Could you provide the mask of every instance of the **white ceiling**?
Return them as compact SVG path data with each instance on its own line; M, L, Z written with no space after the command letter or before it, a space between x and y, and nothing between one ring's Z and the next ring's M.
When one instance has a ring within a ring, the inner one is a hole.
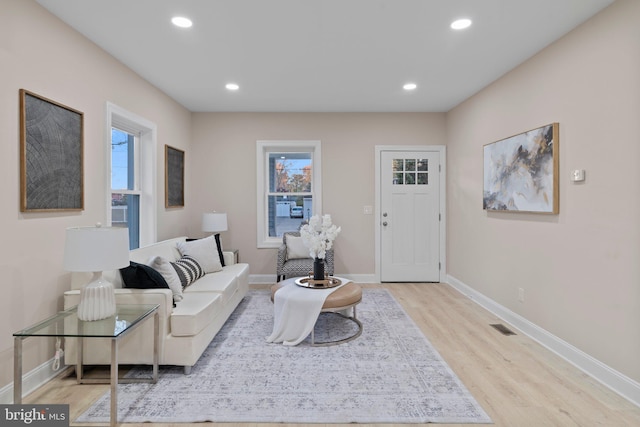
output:
M451 109L609 5L614 0L37 0L40 4L191 111L206 112L216 111L391 112L443 112ZM169 22L174 15L188 16L193 22L192 29L179 29ZM448 27L459 16L474 20L470 28L456 32ZM417 90L405 92L401 86L408 81L417 83ZM224 89L227 82L239 83L240 89L234 93Z

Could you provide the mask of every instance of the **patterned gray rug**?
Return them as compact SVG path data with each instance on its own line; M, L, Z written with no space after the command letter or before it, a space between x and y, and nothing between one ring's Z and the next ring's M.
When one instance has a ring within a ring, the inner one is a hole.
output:
M250 291L187 377L179 367L161 367L158 384L137 383L120 385L118 395L119 421L133 423L147 422L166 423L194 422L345 423L491 423L490 419L410 318L388 291L365 289L362 302L357 311L364 328L362 335L349 343L328 347L311 347L309 339L294 347L266 343L265 339L271 332L273 324L273 310L268 291ZM335 339L353 333L354 323L331 314L322 314L316 326L316 341ZM75 422L107 422L109 418L109 396L107 392ZM149 376L150 368L142 367L131 372L132 376Z

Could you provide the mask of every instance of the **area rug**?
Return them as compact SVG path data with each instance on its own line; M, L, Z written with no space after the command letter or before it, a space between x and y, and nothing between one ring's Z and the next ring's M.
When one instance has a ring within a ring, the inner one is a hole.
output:
M273 308L268 290L251 290L206 350L188 377L181 367L161 367L158 384L136 383L118 385L118 421L132 423L150 422L161 423L200 422L285 423L491 423L491 420L399 304L387 290L365 289L362 302L357 308L357 315L365 327L361 336L348 343L326 347L311 347L309 338L295 347L267 343L265 339L271 332L273 325ZM322 314L316 325L315 338L317 342L340 338L353 333L354 323L333 314ZM107 393L78 418L75 422L109 422L109 394ZM128 376L141 377L151 374L148 366L131 370Z

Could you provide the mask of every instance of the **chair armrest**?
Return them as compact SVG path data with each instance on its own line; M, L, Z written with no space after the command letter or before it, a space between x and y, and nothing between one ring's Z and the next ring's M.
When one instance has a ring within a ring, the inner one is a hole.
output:
M233 265L236 263L235 260L235 256L234 252L230 251L223 251L223 256L225 264L226 265Z
M277 274L279 275L283 271L283 267L286 260L286 258L287 248L285 244L283 244L278 248L277 259Z

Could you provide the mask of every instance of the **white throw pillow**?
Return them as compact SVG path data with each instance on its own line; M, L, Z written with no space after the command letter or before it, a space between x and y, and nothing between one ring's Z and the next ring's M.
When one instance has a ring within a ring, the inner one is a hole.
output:
M309 248L305 246L303 242L302 237L287 235L286 237L287 255L287 259L311 258Z
M206 273L221 271L222 267L220 260L214 235L206 238L185 242L181 242L177 243L177 247L182 256L186 255L194 258Z
M174 303L183 300L182 289L182 283L175 269L168 260L160 256L156 256L149 259L147 263L149 266L160 273L167 283L173 294Z

